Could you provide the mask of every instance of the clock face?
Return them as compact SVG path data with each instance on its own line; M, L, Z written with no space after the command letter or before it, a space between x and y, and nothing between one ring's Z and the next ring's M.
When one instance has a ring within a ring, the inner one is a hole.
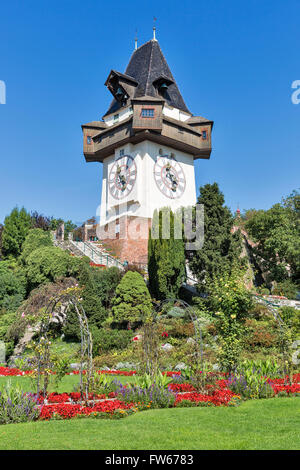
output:
M111 169L108 182L109 186L109 190L112 196L116 199L121 199L127 197L132 190L136 181L137 171L136 163L132 157L128 155L124 155L117 160L116 160Z
M176 159L167 155L162 156L158 155L156 161L154 168L154 177L157 185L160 191L166 196L172 199L180 198L185 190L186 183L185 176L181 165L175 160Z

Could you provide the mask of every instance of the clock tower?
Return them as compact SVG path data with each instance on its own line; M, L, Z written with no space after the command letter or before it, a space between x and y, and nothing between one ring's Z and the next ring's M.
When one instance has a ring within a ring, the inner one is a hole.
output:
M112 69L106 80L105 85L113 96L113 100L101 121L95 121L82 125L84 141L83 145L86 162L101 162L103 166L102 193L100 211L100 225L97 231L99 239L109 246L122 261L138 264L147 264L147 252L148 234L154 210L168 206L175 212L177 208L195 205L196 197L194 166L194 159L209 159L211 152L211 133L214 122L200 116L194 116L187 108L157 40L154 38L134 50L124 74Z

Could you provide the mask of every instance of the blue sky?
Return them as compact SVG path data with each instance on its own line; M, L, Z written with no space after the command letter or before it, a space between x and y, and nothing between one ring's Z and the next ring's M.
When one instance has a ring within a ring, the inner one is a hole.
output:
M0 79L6 82L7 100L5 105L0 104L0 222L16 204L48 215L80 222L93 215L100 200L102 164L84 162L80 124L103 117L112 97L103 84L111 68L124 71L134 47L134 35L137 27L140 45L152 38L153 15L157 17L157 37L189 109L196 115L202 115L215 121L213 133L213 149L210 161L198 160L196 164L196 186L218 181L230 209L268 208L299 186L300 163L299 148L300 105L291 104L292 82L300 79L299 54L300 33L299 22L300 5L298 0L251 0L177 1L120 1L108 2L92 0L12 0L1 3L0 54Z

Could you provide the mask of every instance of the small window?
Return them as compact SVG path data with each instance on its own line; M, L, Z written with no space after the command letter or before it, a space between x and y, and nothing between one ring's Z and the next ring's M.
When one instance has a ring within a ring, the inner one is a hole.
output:
M92 137L88 135L87 138L87 145L90 145L92 142Z
M115 114L114 117L114 122L117 122L119 119L119 114Z
M203 140L207 140L207 130L203 130L202 133L202 138Z
M121 149L119 153L120 156L124 156L124 149Z
M141 117L144 118L154 118L154 108L143 108L141 112Z

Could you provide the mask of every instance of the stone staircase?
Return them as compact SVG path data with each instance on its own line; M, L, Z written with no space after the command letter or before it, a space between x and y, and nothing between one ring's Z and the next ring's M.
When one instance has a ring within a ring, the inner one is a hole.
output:
M104 266L109 267L115 266L122 270L124 269L124 265L119 259L115 258L109 254L106 250L95 244L91 242L75 241L69 239L69 243L72 248L77 250L80 254L80 256L87 256L93 263Z
M74 256L81 257L83 256L82 252L69 240L63 241L59 241L54 239L53 242L54 246L61 248L63 250L69 251L69 252L73 254Z

